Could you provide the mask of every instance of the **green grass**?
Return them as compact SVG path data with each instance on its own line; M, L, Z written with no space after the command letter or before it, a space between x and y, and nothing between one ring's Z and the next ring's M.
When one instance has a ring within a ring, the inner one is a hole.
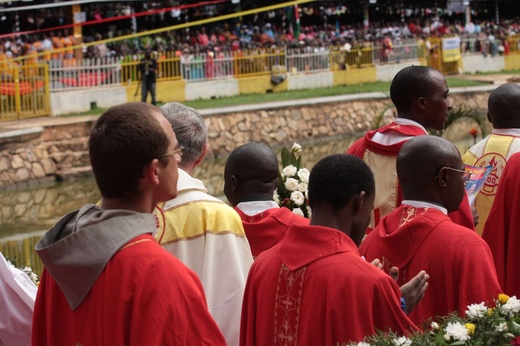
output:
M225 107L249 104L258 104L270 102L332 96L373 92L389 92L390 82L376 82L374 83L367 83L355 85L330 87L330 88L300 90L261 94L253 94L219 98L206 100L196 100L182 102L188 106L197 109L204 109ZM486 83L464 79L459 77L449 76L446 78L450 88L485 85ZM88 115L100 115L105 109L95 108L95 109L77 114L63 115L65 116Z
M516 69L512 69L514 70L503 70L500 72L492 72L494 71L486 72L478 72L474 74L476 75L486 75L503 74L520 74L520 70Z

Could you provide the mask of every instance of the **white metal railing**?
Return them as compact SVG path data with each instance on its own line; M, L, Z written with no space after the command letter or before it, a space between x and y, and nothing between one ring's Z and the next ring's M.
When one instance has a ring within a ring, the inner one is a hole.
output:
M67 60L49 60L50 88L51 92L83 89L95 87L112 87L121 84L120 74L121 64L117 58L105 58L101 59Z
M313 71L316 72L330 70L330 50L324 47L307 47L300 49L287 49L285 56L286 63L285 64L287 71L292 73Z
M239 54L228 51L221 51L187 54L182 55L180 59L180 70L176 75L188 82L196 82L243 76L256 72L248 69L254 64L254 59L262 60L262 66L270 70L272 66L285 66L287 73L299 73L327 71L337 68L331 65L331 51L326 47L303 47L301 48L287 48L274 54L270 53L250 55L245 59ZM129 63L117 58L102 58L104 59L64 60L53 60L49 61L50 88L51 92L116 86L121 85L122 65L134 64L139 63L134 61ZM418 59L417 43L400 43L392 46L392 51L387 60L382 62L381 55L382 46L377 45L363 50L368 54L367 58L372 64L391 63ZM253 61L249 66L250 60Z
M372 53L372 58L375 63L398 63L403 61L414 60L418 60L418 54L417 43L405 43L403 44L398 44L393 46L390 52L386 58L387 60L383 62L383 48L381 44L374 45Z
M181 74L183 79L192 82L205 81L230 77L234 75L234 58L231 52L212 52L210 53L186 54L181 57Z

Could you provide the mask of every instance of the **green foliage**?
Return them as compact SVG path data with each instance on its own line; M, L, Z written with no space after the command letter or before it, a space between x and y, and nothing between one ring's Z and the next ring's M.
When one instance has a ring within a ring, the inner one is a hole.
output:
M464 318L456 313L437 319L436 322L426 321L422 331L406 337L400 337L393 333L384 333L380 332L373 336L366 338L364 342L349 344L360 346L453 346L457 345L478 346L497 346L520 345L520 301L515 297L500 294L493 307L487 307L484 303L469 305Z
M372 125L372 129L378 129L380 126L381 128L381 123L387 110L394 106L390 103L387 103L381 112L375 117L373 122Z
M445 129L449 128L455 121L459 119L466 118L473 119L478 125L480 129L483 137L485 136L486 128L485 124L487 120L485 117L483 117L481 112L465 103L461 103L452 109L448 114L448 118L445 127ZM438 136L442 136L445 130L430 130L430 134Z

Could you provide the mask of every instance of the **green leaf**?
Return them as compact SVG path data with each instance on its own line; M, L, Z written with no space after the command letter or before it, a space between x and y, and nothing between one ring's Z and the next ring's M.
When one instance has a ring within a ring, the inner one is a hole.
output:
M283 167L285 167L291 164L290 162L291 160L291 152L285 147L283 147L281 153L282 168Z
M277 187L278 193L280 200L280 201L287 196L287 190L285 187L285 181L283 177L280 172L278 172L278 176Z

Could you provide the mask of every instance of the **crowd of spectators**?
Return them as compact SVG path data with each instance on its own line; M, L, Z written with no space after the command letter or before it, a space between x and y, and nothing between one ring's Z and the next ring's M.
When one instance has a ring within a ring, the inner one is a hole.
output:
M258 14L236 19L183 29L168 31L153 35L144 35L129 39L97 44L83 48L83 58L128 57L136 61L139 54L145 51L165 52L170 51L179 55L205 53L213 55L245 49L282 47L310 51L332 46L347 50L365 47L381 46L381 61L385 61L384 54L390 54L392 47L406 41L453 34L460 35L462 52L473 51L491 55L508 52L507 38L513 36L520 30L518 18L496 22L491 19L465 23L457 17L451 17L438 11L423 11L418 13L403 10L395 21L395 12L388 20L372 21L367 27L360 16L357 22L352 22L353 9L332 2L328 7L304 6L299 9L301 28L296 26L293 7ZM146 16L130 17L137 11L126 2L118 2L105 8L99 4L86 8L87 20L97 20L119 16L131 16L121 20L83 27L83 43L93 42L161 27L174 25L232 11L229 3L206 6L202 9L179 10L175 9ZM72 48L55 54L52 50L70 47L79 44L69 29L0 37L0 64L6 64L10 59L20 56L30 56L29 61L57 59L62 60L75 58ZM32 20L42 28L48 28L49 23L56 25L65 24L63 17L58 20L50 15L47 20ZM155 11L166 5L157 2L142 2L138 11Z

